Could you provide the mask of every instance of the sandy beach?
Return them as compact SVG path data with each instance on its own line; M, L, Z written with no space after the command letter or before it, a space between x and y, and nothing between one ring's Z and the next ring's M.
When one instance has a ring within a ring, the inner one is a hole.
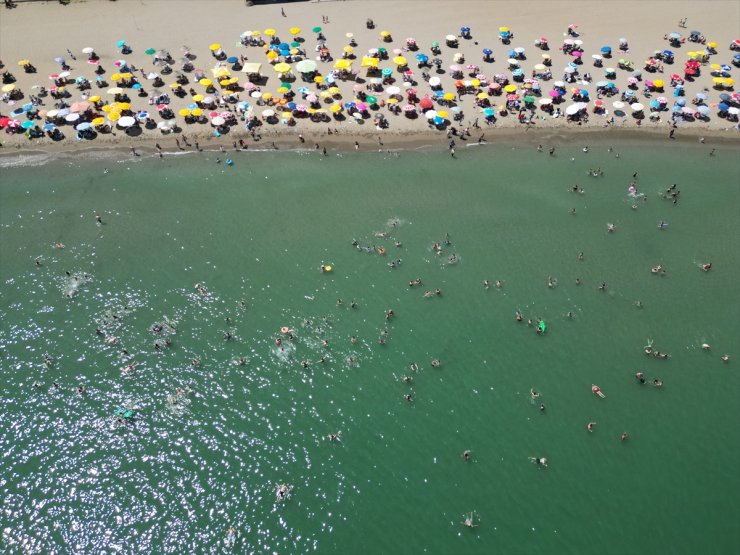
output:
M65 139L54 141L48 135L30 140L23 132L0 134L3 147L50 151L106 146L176 149L175 138L229 148L240 139L253 146L256 138L263 147L353 146L356 140L361 148L445 145L451 130L457 135L469 127L469 140L493 141L520 136L534 142L575 132L624 130L668 138L674 105L681 98L690 109L697 94L705 93L709 117L676 120L675 137L736 137L737 123L717 116L720 94L733 94L732 87L714 88L711 64L728 64L730 78L737 73L729 46L736 38L736 26L725 23L739 20L740 4L730 1L651 3L630 1L606 8L601 3L577 2L582 8L574 15L574 2L548 1L532 2L528 11L502 13L483 1L440 2L327 1L249 6L237 0L180 3L90 0L63 6L56 2L25 3L0 11L0 58L17 80L13 84L24 96L0 103L0 114L24 123L27 114L12 115L43 87L54 86L49 76L61 72L59 57L70 67L65 107L98 95L101 99L73 121L56 120ZM282 105L272 106L243 89L248 76L213 55L209 45L219 44L224 56L262 64L257 90L283 99L282 80L267 57L268 47L243 45L246 30L269 42L268 28L283 42L301 39L291 63L291 91ZM303 82L294 62L300 59L316 60L320 42L329 50L330 60L317 62L317 74L328 76L352 39L353 69L358 75L331 83ZM151 97L155 89L147 75L164 69L147 50L172 54L172 74L161 75L164 85L155 90L168 95L174 131L157 129L162 120ZM705 58L695 80L683 80L687 52L704 51L708 46L685 40L693 30L699 30L708 43L716 43L716 53ZM116 102L108 90L118 84L112 77L127 70L114 64L124 59L133 76L127 83L142 88L123 88L131 104L112 119L109 105ZM378 68L392 68L391 79L374 90L362 62L369 50L387 48L389 59L379 60ZM193 78L199 68L207 78L220 66L236 79L233 102L217 105L223 90L215 78L209 90ZM452 101L432 105L444 121L436 127L426 117L420 101L436 94L422 73L439 78L438 94L452 93ZM580 56L573 83L564 83L558 118L543 110L555 83L566 78L565 67ZM309 117L293 117L285 102L304 104L313 93L326 121L313 122ZM642 74L632 88L632 101L644 105L644 117L635 118L627 102L621 111L612 106L629 87L634 70ZM180 111L195 108L193 93L214 97L213 108L204 108L199 123L186 123ZM48 95L37 99L35 125L44 126L58 101ZM111 130L77 139L76 125L102 117ZM603 97L596 90L608 66L615 69L614 85L621 93ZM585 90L583 117L574 122L564 113L578 90ZM644 71L645 61L657 51L672 50L674 64L658 62L656 73ZM515 89L516 98L488 87L498 76ZM345 104L364 102L368 108L363 117L352 117ZM440 67L418 67L417 53L441 60ZM212 119L228 112L236 116L217 133ZM408 84L394 62L395 51L407 59ZM581 56L562 52L565 40L580 41ZM181 71L184 45L188 45L194 71ZM177 75L183 75L183 94L179 97L169 92ZM664 87L646 95L645 80L664 80ZM595 68L595 58L604 46L611 46L612 55ZM670 75L680 74L684 95L675 96ZM525 49L516 67L509 64L510 49ZM97 64L89 63L85 48L92 48L104 73L96 74ZM506 26L514 36L508 45L501 42L499 28ZM392 113L391 86L397 86L399 113ZM133 127L119 127L118 118L129 116L139 120ZM245 125L251 116L260 122L252 137ZM651 117L650 101L664 98L656 116ZM27 74L17 63L27 59L37 70ZM456 82L468 81L467 94L457 95ZM674 31L682 36L673 47L665 37ZM92 86L81 91L74 81L81 76ZM340 120L329 110L332 104L343 106ZM264 110L277 110L276 118L264 122ZM617 67L620 58L634 64L633 69ZM331 85L339 88L338 94L319 94ZM543 37L548 39L547 51L534 45ZM454 35L458 46L447 47L446 36ZM459 65L463 76L451 76L452 65ZM132 52L125 54L117 45L122 39ZM147 129L139 113L147 112L151 120ZM620 38L627 38L628 50L619 51ZM411 106L415 117L407 117L401 106ZM407 89L416 90L416 99L408 103ZM464 26L470 27L470 38L459 37ZM438 55L429 51L436 40L441 45ZM542 71L543 55L549 56L551 65ZM491 61L483 61L485 48L492 50ZM313 27L320 27L325 41L319 41ZM540 91L530 89L525 81L536 81ZM414 38L418 49L408 49L408 38ZM493 114L488 123L483 108L489 108ZM518 68L523 78L516 82L513 72ZM391 34L389 42L380 37L383 30ZM374 125L381 114L387 124ZM374 21L373 30L366 27L368 17ZM604 104L598 114L594 110L596 102ZM99 75L107 86L96 86ZM551 75L534 80L534 73ZM367 96L376 96L376 103L367 102Z

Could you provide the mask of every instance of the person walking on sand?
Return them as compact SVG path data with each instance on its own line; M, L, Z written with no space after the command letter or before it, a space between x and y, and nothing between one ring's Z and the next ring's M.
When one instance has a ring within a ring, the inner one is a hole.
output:
M287 17L287 16L283 8L281 6L281 13L282 17Z

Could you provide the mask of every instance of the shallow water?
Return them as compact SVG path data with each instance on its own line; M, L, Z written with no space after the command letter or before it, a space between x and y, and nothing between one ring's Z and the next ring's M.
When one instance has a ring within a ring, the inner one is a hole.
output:
M234 153L235 166L215 163L219 153L136 160L69 160L4 170L0 193L0 318L0 379L2 471L0 475L0 527L5 545L33 553L94 552L419 553L592 553L721 553L737 549L740 483L733 463L740 457L738 301L740 177L734 148L722 147L712 159L699 146L615 143L615 149L560 147L555 156L497 145L458 150L457 161L440 152L351 153L325 158L314 152ZM514 319L515 311L549 324L544 337ZM665 381L663 389L635 383L636 370ZM137 410L132 423L118 423L112 413L122 405ZM648 338L671 359L661 361L642 354ZM646 201L627 197L634 171ZM682 192L676 205L660 196L674 182ZM438 256L430 247L448 232L452 243ZM276 486L290 484L291 498L276 503ZM460 524L470 510L479 518L474 532ZM275 345L283 325L293 330L294 340ZM240 534L233 547L223 543L232 525ZM529 456L547 456L547 470L529 463ZM385 255L352 247L355 238L361 247L383 246ZM589 392L594 382L607 394L602 401ZM171 405L177 387L193 390ZM668 272L664 278L649 272L659 262ZM587 177L586 169L602 168L603 177ZM574 182L585 188L582 195L569 191ZM408 282L418 276L424 285L410 288ZM422 296L438 286L442 296ZM468 448L474 461L460 459Z

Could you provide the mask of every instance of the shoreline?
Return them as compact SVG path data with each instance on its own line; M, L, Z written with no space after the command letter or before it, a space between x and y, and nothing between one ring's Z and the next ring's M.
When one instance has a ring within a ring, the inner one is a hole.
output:
M673 139L668 139L669 126L653 126L640 129L623 127L597 128L588 126L579 128L568 127L560 128L485 128L471 131L472 136L463 141L459 137L453 136L457 144L457 153L463 153L468 145L478 146L478 135L485 134L482 146L499 147L503 145L510 146L562 145L603 144L611 140L636 144L652 144L669 141L681 144L699 144L700 137L705 139L703 146L730 147L736 148L740 143L740 135L733 130L679 128ZM203 152L219 152L222 146L224 155L234 152L233 143L248 134L231 134L217 138L209 135L179 133L161 138L141 137L131 140L110 140L86 144L49 143L32 148L19 144L0 149L0 167L6 168L22 166L30 157L37 157L38 163L27 164L34 166L69 157L93 158L97 155L107 158L130 159L132 146L141 155L152 158L157 155L156 144L161 143L163 154L168 156L198 153L194 147L177 148L173 139L186 137L192 143L198 141ZM359 152L397 151L426 151L441 152L447 150L448 140L445 133L429 131L416 133L387 132L382 135L376 132L323 135L308 133L304 135L305 142L301 144L297 133L265 133L258 142L251 140L241 152L281 152L314 151L317 144L331 152L353 152L355 140L360 143ZM377 143L378 137L382 139L382 146ZM272 147L273 141L277 148Z

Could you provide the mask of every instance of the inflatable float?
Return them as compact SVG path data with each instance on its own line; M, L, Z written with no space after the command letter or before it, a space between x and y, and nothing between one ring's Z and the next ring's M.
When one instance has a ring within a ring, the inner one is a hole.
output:
M598 386L594 384L592 384L591 388L593 393L603 399L605 396L604 394Z

